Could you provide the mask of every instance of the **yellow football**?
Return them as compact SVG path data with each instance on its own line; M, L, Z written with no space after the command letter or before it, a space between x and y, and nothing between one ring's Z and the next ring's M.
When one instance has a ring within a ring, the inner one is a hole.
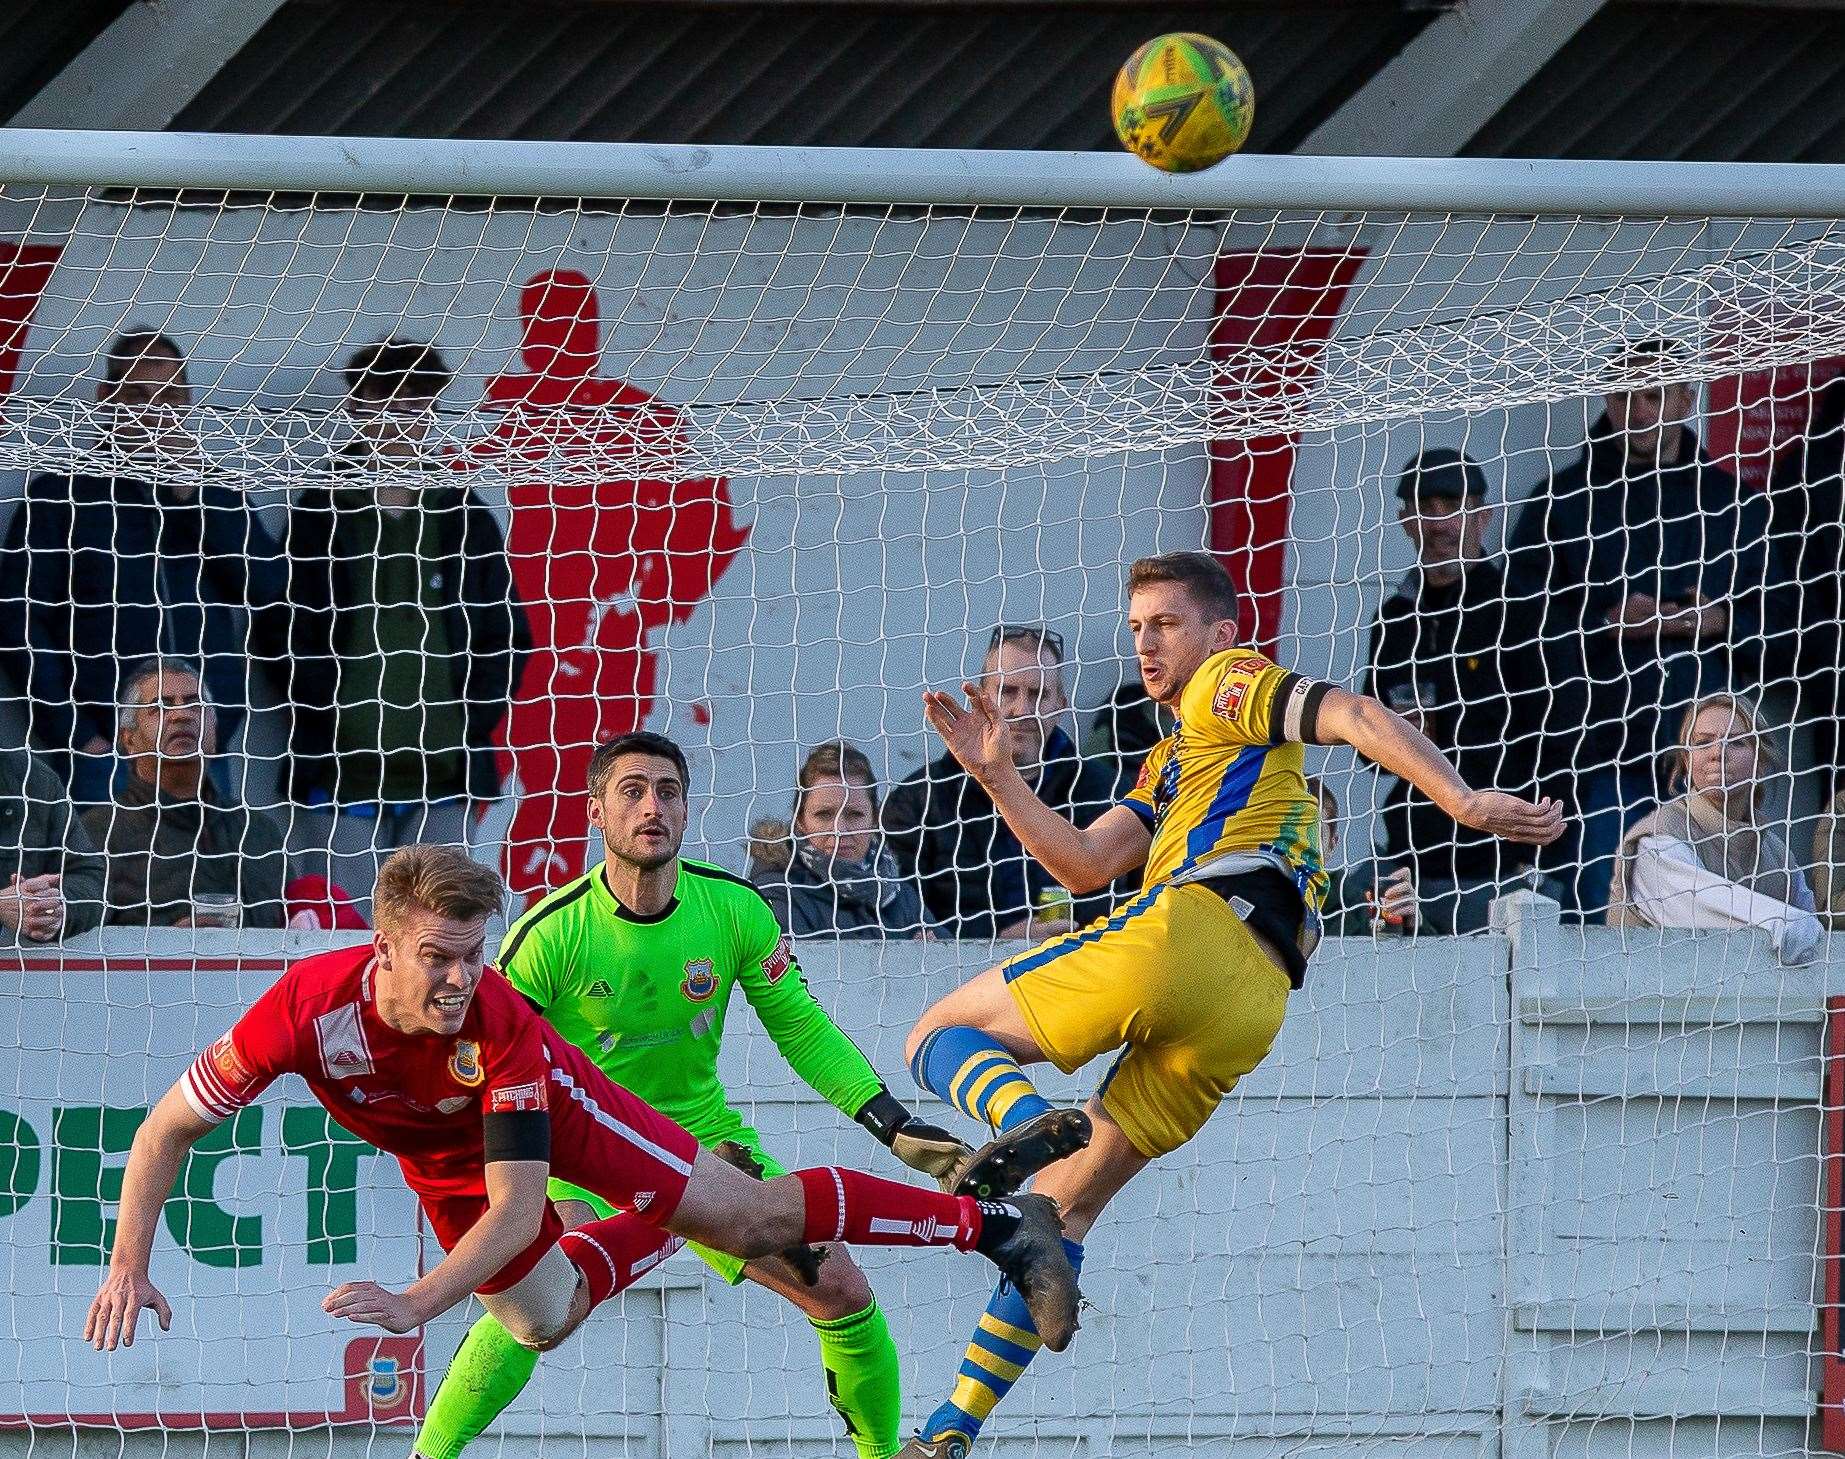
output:
M1152 39L1137 49L1118 72L1113 91L1113 124L1123 146L1150 164L1172 173L1206 169L1241 148L1249 136L1254 117L1254 85L1242 61L1224 44L1197 33L1172 33Z

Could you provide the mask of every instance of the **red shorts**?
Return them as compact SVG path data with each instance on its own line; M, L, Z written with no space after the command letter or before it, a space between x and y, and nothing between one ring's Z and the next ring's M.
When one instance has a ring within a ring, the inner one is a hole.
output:
M485 1196L470 1195L441 1197L425 1195L419 1197L425 1216L444 1251L450 1251L478 1221L489 1207ZM532 1243L476 1289L479 1294L492 1294L506 1290L527 1276L566 1229L554 1206L548 1200L540 1230Z
M690 1132L605 1076L572 1048L575 1059L558 1059L549 1076L552 1157L551 1173L656 1226L668 1221L681 1200L700 1147ZM419 1195L423 1210L444 1251L451 1250L488 1208L485 1195ZM507 1289L528 1274L566 1228L549 1201L537 1239L476 1291L489 1295Z

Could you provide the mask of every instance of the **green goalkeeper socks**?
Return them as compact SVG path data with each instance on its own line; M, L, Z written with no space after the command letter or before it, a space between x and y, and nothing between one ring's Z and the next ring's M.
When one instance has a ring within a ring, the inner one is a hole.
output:
M829 1397L841 1415L861 1459L887 1459L900 1447L901 1397L899 1358L885 1318L875 1300L863 1311L837 1320L811 1320L818 1336ZM426 1459L451 1459L424 1451Z
M423 1459L459 1459L464 1449L516 1398L530 1380L539 1359L539 1353L516 1342L498 1321L488 1313L475 1323L456 1353L429 1408L413 1451Z
M841 1319L812 1321L818 1337L829 1397L842 1416L861 1459L887 1459L900 1447L901 1399L899 1357L882 1312L875 1301L863 1311ZM429 1408L413 1452L422 1459L459 1459L465 1449L523 1390L535 1370L540 1354L517 1343L494 1317L483 1314L463 1340Z

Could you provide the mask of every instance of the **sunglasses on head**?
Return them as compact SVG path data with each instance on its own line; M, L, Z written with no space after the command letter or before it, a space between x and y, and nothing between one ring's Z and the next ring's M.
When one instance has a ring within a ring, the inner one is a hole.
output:
M1064 662L1064 640L1062 635L1044 625L1014 625L1002 624L995 627L990 636L987 650L989 654L1005 643L1029 643L1035 648L1047 648L1060 664Z

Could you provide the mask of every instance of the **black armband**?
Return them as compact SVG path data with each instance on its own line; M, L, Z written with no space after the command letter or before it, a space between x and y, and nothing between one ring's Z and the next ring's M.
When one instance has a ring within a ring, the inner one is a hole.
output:
M886 1089L879 1089L854 1116L855 1120L888 1148L898 1133L914 1116Z
M1271 702L1269 744L1276 747L1285 743L1319 744L1317 716L1321 705L1332 686L1324 681L1311 680L1297 673L1290 672L1284 677Z
M488 1113L483 1118L484 1162L549 1160L551 1152L551 1130L548 1112L540 1109L508 1112Z

